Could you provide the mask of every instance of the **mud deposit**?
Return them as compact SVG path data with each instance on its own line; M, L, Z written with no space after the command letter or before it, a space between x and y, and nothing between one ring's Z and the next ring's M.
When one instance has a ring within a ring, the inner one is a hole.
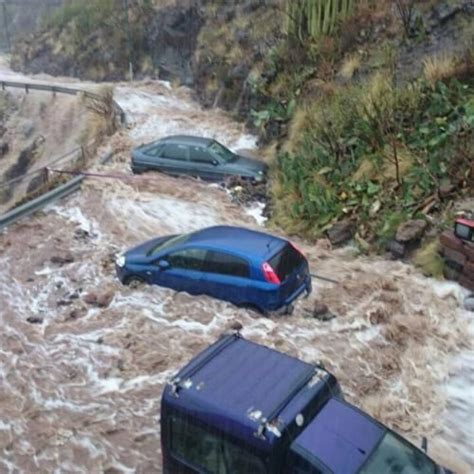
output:
M161 390L169 377L185 362L238 320L243 325L243 335L309 361L323 360L339 378L348 398L420 445L421 434L430 437L430 455L461 473L473 470L472 329L468 313L459 309L463 294L457 285L430 281L405 264L355 256L350 249L333 251L324 240L314 245L296 242L308 255L314 272L340 280L340 286L316 281L311 298L299 301L292 317L265 318L206 297L194 297L157 287L144 287L134 290L120 285L114 277L114 255L129 246L158 234L187 231L218 223L258 226L254 218L229 200L225 192L194 180L175 179L154 174L131 177L128 167L129 146L171 133L198 133L214 136L234 149L254 146L253 138L218 111L202 111L190 98L187 89L175 90L163 82L117 87L116 98L131 118L131 128L116 135L109 145L116 151L114 162L96 170L119 174L127 179L89 179L81 192L12 227L0 237L0 472L15 472L148 473L161 471L159 419ZM315 300L324 301L338 317L322 323L309 316Z

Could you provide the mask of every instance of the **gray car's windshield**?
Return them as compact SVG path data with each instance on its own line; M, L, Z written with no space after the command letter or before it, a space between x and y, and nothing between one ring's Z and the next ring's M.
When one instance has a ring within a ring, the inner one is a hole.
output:
M437 471L435 463L422 452L401 439L390 432L387 432L377 447L358 474L436 474Z
M181 234L174 236L172 236L162 241L150 250L147 255L150 256L172 247L186 242L190 238L192 234L191 233L187 234Z
M213 141L208 147L209 150L218 156L225 162L227 163L234 160L235 159L235 155L228 149L219 143L215 141Z

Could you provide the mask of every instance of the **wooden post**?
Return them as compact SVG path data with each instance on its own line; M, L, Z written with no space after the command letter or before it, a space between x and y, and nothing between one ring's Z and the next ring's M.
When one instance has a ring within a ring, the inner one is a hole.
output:
M50 178L49 171L48 167L45 167L43 170L43 180L45 185L47 186L49 182L49 176Z
M85 167L86 165L86 156L85 147L83 146L81 146L81 158L82 166Z

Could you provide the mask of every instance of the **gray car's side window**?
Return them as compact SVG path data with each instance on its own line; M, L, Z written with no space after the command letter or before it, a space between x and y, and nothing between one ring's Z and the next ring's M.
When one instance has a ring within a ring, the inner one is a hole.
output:
M201 163L205 163L209 164L214 162L216 159L209 151L204 148L196 146L190 146L190 160L193 162Z
M186 161L188 158L188 147L185 145L171 144L167 144L169 145L165 145L161 153L161 157L164 158L180 161Z
M159 156L163 147L163 145L157 145L159 146L152 147L145 151L145 154L149 156L155 157Z

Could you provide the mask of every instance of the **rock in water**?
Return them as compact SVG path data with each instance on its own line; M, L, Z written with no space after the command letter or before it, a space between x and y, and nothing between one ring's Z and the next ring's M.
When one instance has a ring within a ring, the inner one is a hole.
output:
M426 221L421 219L412 219L414 220L409 220L403 223L398 227L396 235L396 240L399 242L406 243L415 241L420 239L423 235L428 225Z
M328 230L327 235L332 245L340 245L350 240L353 236L354 226L352 220L346 219L336 223L332 228Z
M474 312L474 293L465 298L464 301L464 305L465 309L469 311Z

